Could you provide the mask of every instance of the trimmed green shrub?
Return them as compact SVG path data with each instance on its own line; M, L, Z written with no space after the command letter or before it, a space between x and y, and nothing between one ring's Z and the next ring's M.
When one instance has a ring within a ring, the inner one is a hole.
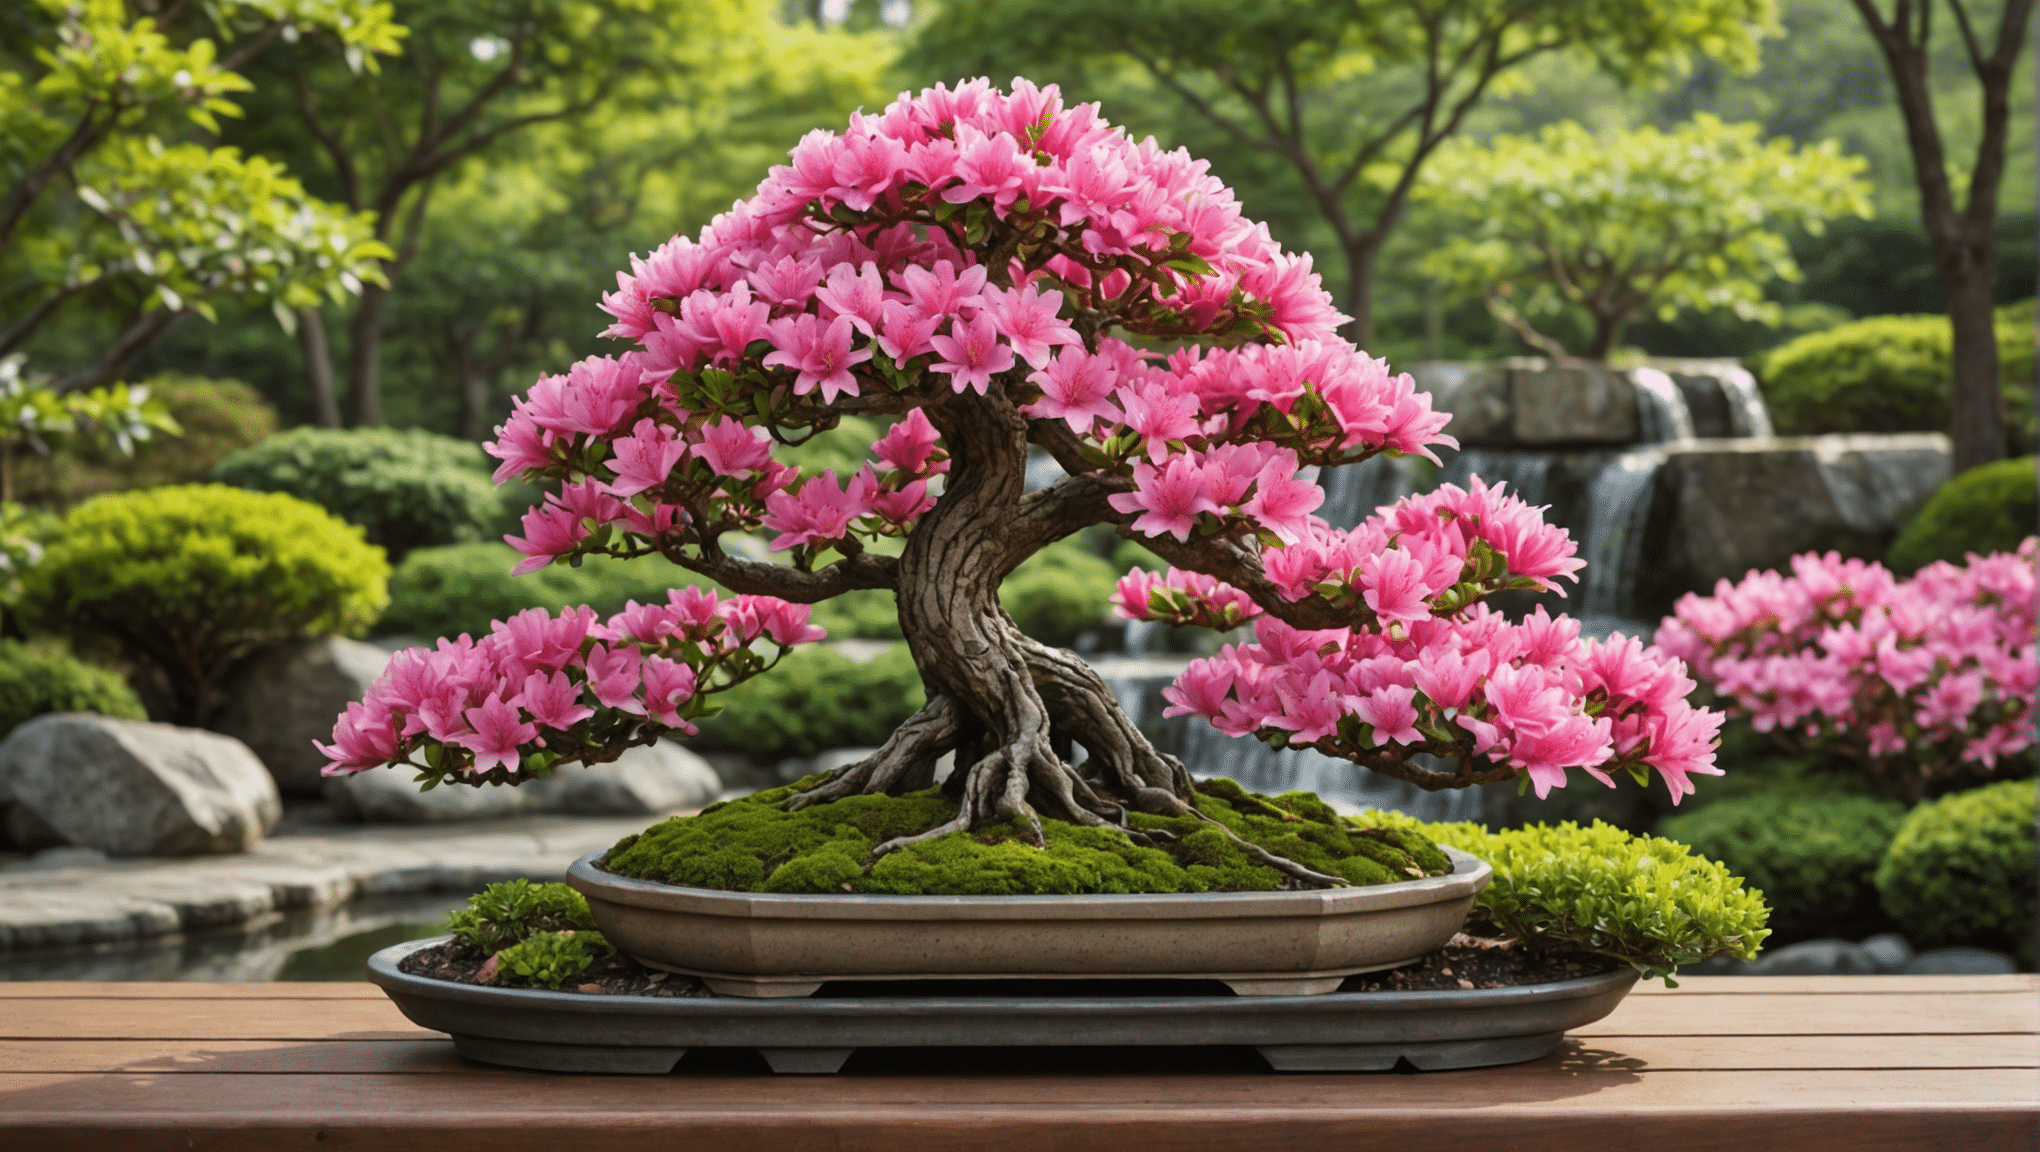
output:
M1966 471L1938 489L1905 526L1889 550L1888 566L1906 575L1938 560L1961 564L1967 555L2012 551L2040 525L2040 494L2036 494L2036 457L2028 456L1989 464Z
M427 637L486 634L492 622L536 606L555 613L565 607L588 603L605 616L623 608L628 600L664 603L670 588L705 581L661 559L648 557L625 561L590 558L577 568L558 563L525 575L513 576L510 569L523 557L507 544L478 542L412 550L396 568L389 585L389 606L375 626L377 634Z
M1876 316L1797 338L1762 356L1755 365L1773 421L1781 434L1802 435L1835 432L1941 431L1949 425L1952 390L1952 330L1946 315ZM2017 452L2032 451L2034 432L2031 387L2034 372L2033 305L2030 301L1998 310L1997 327L2001 375L2007 409L2008 447Z
M222 458L274 434L279 422L275 411L254 388L240 382L167 373L142 382L162 402L183 430L175 436L158 433L137 445L131 457L110 449L60 453L49 457L25 457L17 461L15 488L21 499L36 504L67 506L98 494L172 484L204 483Z
M1833 935L1855 940L1884 927L1874 875L1905 814L1904 804L1881 797L1762 793L1719 801L1693 812L1672 816L1658 823L1658 835L1690 846L1696 853L1718 861L1763 895L1771 908L1775 944Z
M825 645L797 648L773 672L748 680L714 698L723 711L700 722L696 746L739 752L766 764L788 757L809 757L833 748L881 745L894 729L926 703L924 689L906 644L899 644L862 665Z
M563 883L535 883L523 878L489 885L468 898L468 907L450 912L446 929L460 941L484 953L492 954L539 933L591 930L596 926L584 895Z
M497 954L499 983L557 990L585 973L596 961L609 955L614 950L600 932L586 930L567 930L535 934Z
M1535 947L1570 947L1600 953L1630 964L1645 976L1664 977L1669 987L1677 968L1720 955L1752 959L1768 935L1766 901L1722 864L1693 854L1686 845L1658 837L1636 836L1598 820L1586 828L1570 822L1490 832L1477 823L1426 824L1400 813L1373 811L1352 819L1359 826L1413 829L1437 843L1463 850L1490 863L1494 876L1476 900L1474 918Z
M364 529L367 541L385 548L393 562L417 547L487 540L503 516L503 502L489 478L490 462L478 444L417 429L366 428L345 430L302 427L279 434L221 460L212 477L219 482L258 491L283 492L311 502Z
M34 716L57 712L91 712L116 718L146 719L144 708L124 679L114 672L88 664L59 649L0 638L0 739Z
M1044 848L1034 842L1031 831L1008 823L930 839L873 860L872 850L886 840L925 832L954 818L958 803L935 788L900 796L856 795L788 813L780 804L797 789L820 782L817 778L710 807L694 817L676 817L618 843L605 858L604 867L623 875L689 886L741 891L918 895L1009 895L1273 890L1285 884L1286 875L1256 862L1213 824L1192 815L1166 817L1135 813L1129 819L1135 829L1170 834L1155 847L1138 846L1117 830L1043 819ZM1451 863L1429 840L1410 831L1350 828L1314 794L1299 791L1272 798L1246 792L1231 780L1200 781L1193 799L1198 810L1251 844L1362 886L1444 874Z
M858 589L813 605L810 622L827 630L830 639L903 639L903 633L899 624L897 599L891 591L880 589Z
M1104 623L1119 574L1112 562L1086 549L1078 538L1070 538L1045 548L1031 556L1006 578L1000 589L1000 602L1027 636L1047 644L1067 647L1080 633Z
M283 494L260 494L215 484L165 487L97 497L69 513L62 534L23 579L22 610L38 626L87 642L109 642L119 647L143 675L139 685L154 714L183 725L200 726L212 711L214 688L233 661L260 644L322 634L359 635L382 613L389 570L381 550L363 542L360 530L303 501Z
M2013 949L2030 956L2035 907L2035 783L2030 780L2000 782L1923 803L1906 816L1874 877L1884 907L1919 947L1960 944Z

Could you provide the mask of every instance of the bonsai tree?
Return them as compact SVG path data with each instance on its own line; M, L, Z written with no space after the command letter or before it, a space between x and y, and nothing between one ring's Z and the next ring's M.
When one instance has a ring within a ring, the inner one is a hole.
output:
M1718 715L1689 707L1682 668L1632 639L1586 642L1568 618L1509 621L1482 603L1492 593L1577 577L1572 541L1512 494L1479 483L1406 500L1347 532L1311 516L1325 494L1303 471L1452 444L1427 395L1335 335L1341 320L1306 258L1283 252L1198 160L1142 142L1023 80L1005 94L979 80L901 100L839 134L811 132L747 202L639 260L602 302L628 352L586 360L533 386L491 446L498 472L557 488L523 519L521 571L591 555L662 556L739 594L731 601L691 587L599 622L589 609L525 613L484 636L406 652L335 730L332 774L405 762L426 782L511 782L567 764L602 762L705 714L713 694L769 667L760 638L779 648L820 638L806 605L864 588L890 591L928 699L875 753L790 797L794 809L860 793L898 794L930 787L939 757L953 751L954 820L878 850L1005 820L1040 833L1039 815L1126 830L1129 812L1196 816L1189 772L1146 740L1083 659L1025 637L998 600L1000 581L1033 553L1089 526L1107 523L1176 566L1123 587L1121 607L1139 616L1221 626L1257 616L1258 638L1190 668L1170 698L1229 732L1312 746L1433 790L1525 776L1543 794L1576 767L1603 781L1657 770L1677 797L1711 766ZM892 420L854 475L794 468L773 455L854 415ZM1049 452L1067 475L1034 492L1023 483L1030 446ZM1309 885L1344 882L1243 844L1241 850ZM784 563L746 556L736 538L760 530Z
M1762 141L1756 123L1728 124L1704 113L1668 133L1649 126L1602 140L1570 121L1548 126L1536 138L1497 136L1488 146L1457 139L1443 145L1416 192L1463 229L1424 260L1424 271L1462 295L1476 296L1529 345L1554 359L1569 359L1565 344L1533 325L1531 318L1583 311L1590 335L1584 357L1604 361L1617 346L1625 326L1639 319L1729 308L1742 318L1776 323L1777 306L1763 298L1766 281L1800 276L1782 229L1799 226L1817 233L1829 217L1870 214L1869 185L1858 176L1866 161L1842 154L1833 140L1796 149L1784 138Z

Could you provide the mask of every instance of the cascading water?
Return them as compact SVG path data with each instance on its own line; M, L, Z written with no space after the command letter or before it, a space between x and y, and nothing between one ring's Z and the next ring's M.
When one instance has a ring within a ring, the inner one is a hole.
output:
M1596 475L1589 488L1587 523L1581 553L1587 564L1582 609L1583 631L1602 637L1615 630L1635 633L1639 625L1620 616L1628 606L1626 592L1633 585L1656 476L1666 457L1663 448L1645 447L1621 453Z

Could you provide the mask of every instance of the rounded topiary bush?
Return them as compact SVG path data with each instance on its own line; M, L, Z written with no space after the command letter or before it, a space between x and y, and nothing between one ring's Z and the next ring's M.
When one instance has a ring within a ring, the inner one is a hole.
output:
M113 671L90 665L59 649L0 638L0 739L13 731L17 726L39 715L60 712L91 712L116 718L146 719L143 705L123 678Z
M511 570L522 557L507 544L478 542L417 549L402 558L389 582L389 605L374 629L380 634L426 637L487 634L493 620L506 619L527 608L540 607L555 613L566 607L588 604L605 616L622 609L628 600L663 603L670 588L690 581L686 574L669 564L646 558L628 563L595 558L576 568L557 564L525 575L511 575Z
M218 482L252 490L287 493L320 506L363 529L369 542L384 547L394 561L416 547L486 540L502 518L503 502L489 478L489 461L477 444L420 430L297 428L271 437L220 461L212 476Z
M1858 939L1884 926L1874 875L1905 815L1902 803L1879 797L1763 793L1718 801L1696 811L1669 817L1658 824L1658 835L1692 846L1697 853L1721 862L1763 894L1773 911L1771 923L1778 944L1831 935Z
M1887 555L1890 568L1908 574L1939 559L1960 564L1968 554L1986 555L1996 552L2011 552L2040 525L2040 492L2036 492L2036 458L2030 456L1991 463L1962 473L1935 492L1900 533Z
M1755 366L1775 425L1780 434L1803 435L1837 432L1942 431L1948 426L1952 393L1952 329L1946 315L1875 316L1796 338L1760 357ZM2034 366L2031 301L1998 310L1997 325L2001 376L2007 408L2008 446L2017 451L2031 451L2033 437L2032 379Z
M2030 779L1999 783L1954 794L1921 805L1906 816L1874 878L1885 908L1919 946L1963 944L2029 950L2035 909L2035 784Z
M90 643L112 643L137 665L140 685L155 714L181 724L200 725L211 712L215 687L232 662L259 644L321 634L359 635L381 614L390 570L381 550L364 542L361 531L312 504L281 494L262 494L219 485L167 487L96 497L69 513L62 534L23 579L22 611L44 628Z

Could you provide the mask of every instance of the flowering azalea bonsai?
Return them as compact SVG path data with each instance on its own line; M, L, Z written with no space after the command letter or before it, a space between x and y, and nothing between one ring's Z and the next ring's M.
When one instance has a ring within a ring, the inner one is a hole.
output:
M1793 748L1835 753L1860 767L1878 788L1913 804L1932 786L1981 784L2003 761L2026 753L2033 745L2032 699L2040 681L2035 645L2035 560L2040 541L2029 537L2016 552L1971 557L1961 566L1936 561L1905 581L1873 562L1810 553L1793 558L1791 575L1755 570L1734 586L1722 580L1713 596L1686 595L1657 633L1661 647L1692 662L1702 682L1734 703L1755 727Z
M499 477L546 483L553 492L524 518L520 572L591 555L663 556L738 595L689 588L599 621L589 609L524 613L484 636L406 652L335 730L331 774L408 763L426 782L513 782L566 765L600 763L670 732L689 732L712 694L768 668L778 651L820 638L806 606L857 589L892 591L928 700L876 753L789 797L787 807L930 788L940 756L954 752L954 820L877 845L877 856L948 833L1006 821L1040 840L1043 816L1151 840L1129 814L1197 817L1189 773L1145 739L1082 658L1028 639L999 605L999 582L1034 551L1092 525L1110 524L1175 567L1128 577L1117 598L1127 616L1225 628L1253 618L1258 639L1196 663L1168 693L1173 713L1204 715L1226 732L1321 750L1432 790L1525 776L1541 796L1578 768L1603 783L1657 771L1677 799L1712 765L1719 714L1689 707L1682 665L1633 639L1585 640L1566 617L1509 621L1482 602L1503 589L1549 589L1582 567L1566 534L1498 485L1404 499L1348 532L1311 515L1325 497L1311 470L1453 444L1427 395L1335 334L1341 322L1307 257L1284 253L1200 161L1140 140L1022 80L1006 94L980 81L932 89L803 140L748 201L634 263L602 305L628 349L539 380L498 433ZM852 415L892 421L855 475L795 468L774 456ZM1242 851L1308 885L1346 882L1248 845L1216 824ZM1030 445L1052 456L1066 476L1033 492L1023 483ZM782 563L745 555L735 538L763 531Z

